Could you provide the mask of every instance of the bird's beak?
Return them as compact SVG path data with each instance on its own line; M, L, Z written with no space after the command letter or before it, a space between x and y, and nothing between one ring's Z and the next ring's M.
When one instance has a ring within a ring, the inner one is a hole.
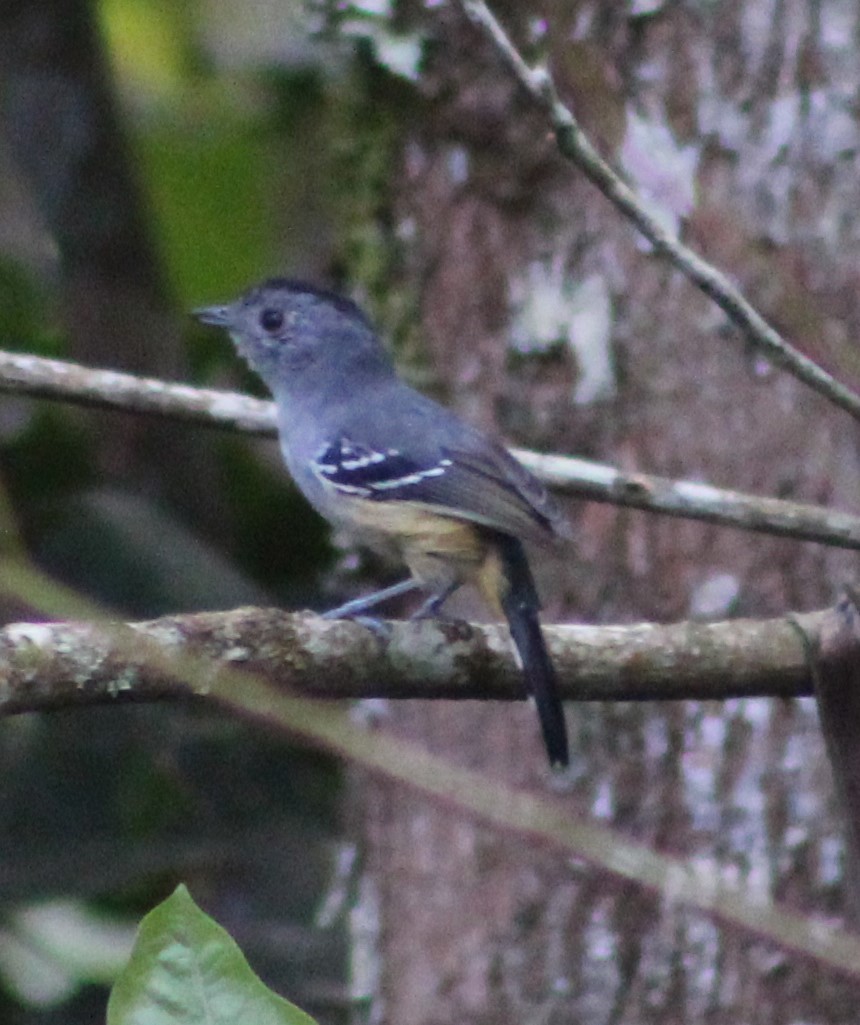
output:
M191 315L202 323L209 325L226 328L230 326L231 320L231 308L228 306L211 306L207 307L198 308L192 311Z

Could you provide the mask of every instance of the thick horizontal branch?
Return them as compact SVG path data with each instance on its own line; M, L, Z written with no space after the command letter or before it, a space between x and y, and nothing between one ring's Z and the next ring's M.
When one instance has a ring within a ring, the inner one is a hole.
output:
M819 921L809 921L709 872L706 879L689 864L632 843L615 832L573 816L552 798L516 790L477 771L459 767L380 730L369 731L350 722L345 709L281 692L277 684L301 684L317 673L319 694L330 694L329 671L334 671L334 687L348 690L380 671L387 682L393 670L403 671L416 695L434 684L434 651L443 646L452 680L493 683L491 671L497 664L511 681L517 675L500 649L504 638L497 629L435 624L393 624L391 642L385 646L355 624L327 622L306 614L290 616L268 610L248 609L230 613L188 616L135 625L19 624L0 632L0 713L115 700L122 696L143 700L169 696L208 695L225 709L320 744L368 770L381 773L499 828L556 845L566 856L586 859L627 881L652 888L669 900L683 902L847 973L857 974L858 940ZM618 679L645 666L650 696L680 696L654 683L686 675L699 680L698 664L707 666L718 684L715 668L721 660L730 673L737 654L732 624L692 625L670 628L634 627L609 631L578 628L550 630L557 655L570 644L583 643L583 681L591 677L592 696L608 696L593 683L603 674ZM738 625L747 658L783 657L801 691L805 688L801 637L807 638L810 659L820 668L838 660L857 659L856 624L847 603L837 609L784 621ZM601 634L615 654L602 672L592 659L587 643L602 645ZM734 680L743 689L755 674L752 660ZM257 674L236 671L256 666L275 678L276 687ZM669 643L663 651L653 648L662 634ZM685 632L694 646L684 650L684 641ZM500 696L514 696L512 686ZM710 697L726 690L718 685ZM418 679L427 667L430 678Z
M632 221L657 252L664 255L723 310L728 317L771 362L792 374L854 417L860 420L860 397L787 342L761 315L725 275L686 246L651 213L646 205L601 157L576 120L571 110L561 102L552 78L545 69L534 70L530 68L483 0L458 0L469 19L481 29L524 90L547 116L555 133L559 151L580 169L625 216Z
M229 612L193 614L131 624L66 622L10 625L0 631L0 714L118 700L146 700L212 693L220 669L230 673L242 668L291 693L321 698L367 697L514 700L524 697L521 676L512 657L508 632L500 626L435 621L391 623L387 640L351 622L331 622L309 613L290 614L270 609L245 608ZM799 696L813 693L809 653L818 653L820 671L858 656L857 631L845 603L833 609L773 620L599 627L551 625L546 631L565 699L602 700L723 699L736 696Z
M745 494L691 481L681 481L640 473L626 473L609 466L581 459L514 449L514 454L539 477L556 490L569 495L670 515L853 549L860 549L860 516L807 504ZM86 368L76 364L29 355L0 351L0 391L53 399L102 408L160 415L206 426L225 428L262 436L276 435L273 403L232 392L203 389L117 372Z

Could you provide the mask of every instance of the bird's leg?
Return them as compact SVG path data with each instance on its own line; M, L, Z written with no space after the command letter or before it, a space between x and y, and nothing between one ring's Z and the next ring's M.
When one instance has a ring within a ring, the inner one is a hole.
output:
M367 626L367 619L377 623L380 621L371 616L365 616L364 613L393 598L400 598L401 594L408 594L410 590L414 590L421 586L413 576L407 579L375 591L371 594L367 594L362 598L356 598L349 602L323 613L323 619L359 619Z
M455 580L448 584L439 592L430 596L410 617L411 620L419 620L427 618L434 618L439 617L441 609L446 600L454 593L460 585L460 580Z

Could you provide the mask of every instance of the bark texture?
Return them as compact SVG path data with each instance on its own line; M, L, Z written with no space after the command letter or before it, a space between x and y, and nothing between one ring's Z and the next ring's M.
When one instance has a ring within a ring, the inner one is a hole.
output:
M0 715L122 700L141 701L211 692L209 677L239 668L259 674L284 692L322 698L391 698L523 701L522 675L514 660L507 630L494 624L435 621L390 623L384 637L347 621L331 621L315 615L248 607L230 611L169 616L146 622L98 621L12 624L0 629ZM736 620L718 623L642 624L618 627L561 626L545 630L564 698L582 701L708 700L755 696L806 697L819 684L852 673L860 648L857 607L846 600L833 609L774 620ZM183 663L189 661L202 663L202 685L197 672L183 680Z
M436 45L421 81L430 114L405 137L397 214L417 228L414 260L429 355L458 411L524 445L597 458L623 467L801 500L855 507L858 481L856 429L850 418L743 349L710 302L645 248L609 203L556 154L552 137L476 32L449 6L422 15ZM856 282L860 149L854 101L860 81L858 10L846 2L709 3L688 1L641 14L614 3L498 4L494 10L528 53L548 52L559 89L605 155L682 215L688 241L739 281L743 290L796 345L853 386L859 377L848 346L860 319ZM363 786L369 881L381 913L381 1020L387 1023L642 1022L845 1023L856 1019L858 987L783 951L516 838L495 832L376 779ZM715 705L577 707L569 711L574 763L567 797L571 814L596 816L624 833L812 913L843 915L842 834L814 704L742 699ZM622 622L740 614L770 615L828 604L857 563L853 555L595 504L571 507L579 545L574 564L539 564L547 621ZM457 762L538 790L548 785L530 709L432 704L391 708L392 727ZM571 290L589 282L576 299L596 318L610 310L609 375L595 388L594 322L570 316L554 343L529 353L529 314L572 305Z

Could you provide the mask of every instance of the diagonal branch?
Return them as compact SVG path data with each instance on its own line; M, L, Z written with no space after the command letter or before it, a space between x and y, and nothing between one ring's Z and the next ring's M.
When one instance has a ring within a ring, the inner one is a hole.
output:
M860 420L860 397L787 342L762 316L726 276L680 241L676 235L661 225L635 193L603 159L583 131L570 109L561 102L551 75L544 69L534 70L530 68L483 0L458 0L459 5L471 22L480 28L525 91L550 120L562 155L574 163L621 212L632 221L657 252L664 255L723 310L728 317L771 362L790 373L854 417Z
M514 449L514 454L541 479L561 493L672 516L696 519L751 531L762 532L856 550L860 548L860 516L812 505L749 495L704 484L630 472L581 459ZM198 388L113 371L90 369L77 364L0 350L0 391L64 401L93 407L159 415L205 426L224 428L262 436L276 436L273 403L232 392Z

